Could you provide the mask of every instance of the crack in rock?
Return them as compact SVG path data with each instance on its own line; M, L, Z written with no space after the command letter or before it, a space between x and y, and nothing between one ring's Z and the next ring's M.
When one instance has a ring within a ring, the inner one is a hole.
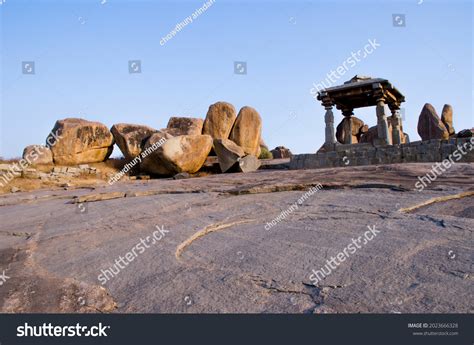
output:
M326 190L341 189L361 189L376 188L389 189L395 191L400 191L404 192L410 190L398 185L380 183L372 183L350 184L343 184L345 183L337 184L305 183L298 183L294 184L276 185L261 184L250 186L238 187L225 192L222 192L221 195L240 195L253 194L272 193L292 191L306 191L317 186L322 186L322 189Z
M273 279L264 279L259 276L250 276L251 281L257 286L269 291L271 293L281 293L290 294L305 295L309 297L314 306L303 311L305 313L317 313L318 311L324 313L333 311L330 308L324 306L325 300L328 296L330 291L332 290L346 287L346 285L315 285L303 282L300 282L306 290L295 287L291 288L283 286Z
M446 224L444 220L442 219L440 220L427 215L420 215L422 216L417 216L417 219L424 221L429 221L434 223L438 226L445 228L446 228Z
M32 235L32 233L24 232L16 232L4 231L0 231L0 235L10 236L19 237L24 237L27 241Z
M274 279L266 280L258 276L250 276L252 282L256 285L265 289L270 290L273 292L282 293L287 293L302 294L310 296L312 296L312 294L306 291L286 288L284 287L280 287L276 281Z
M206 193L202 190L181 190L183 191L175 190L147 190L145 191L135 191L115 192L99 193L91 194L80 196L73 196L72 200L69 203L73 204L89 202L94 202L110 200L115 199L137 197L141 197L158 195L165 194L183 194Z
M198 239L210 233L225 229L234 226L234 225L247 223L255 221L254 219L249 219L251 220L246 220L236 221L228 223L214 223L207 226L203 229L197 232L177 246L175 253L176 260L179 260L181 256L185 249Z
M474 196L474 191L470 191L466 192L456 194L432 198L427 200L427 201L405 208L403 208L399 209L399 212L406 213L410 213L420 208L433 204L455 199L459 199L471 196Z

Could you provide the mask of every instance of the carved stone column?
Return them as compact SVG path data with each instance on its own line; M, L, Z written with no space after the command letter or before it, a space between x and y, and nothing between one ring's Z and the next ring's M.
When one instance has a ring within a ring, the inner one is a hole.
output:
M333 146L336 142L335 136L334 119L334 115L332 109L332 104L328 103L325 103L324 106L326 110L325 117L325 125L326 123L325 132L325 144L328 148Z
M385 144L389 145L391 144L391 140L390 140L388 127L387 118L385 114L385 98L381 95L377 100L376 110L377 118L377 127L379 142L381 144Z
M398 107L391 108L392 117L391 115L392 133L392 142L394 145L403 143L402 142L402 138L401 119L399 109Z

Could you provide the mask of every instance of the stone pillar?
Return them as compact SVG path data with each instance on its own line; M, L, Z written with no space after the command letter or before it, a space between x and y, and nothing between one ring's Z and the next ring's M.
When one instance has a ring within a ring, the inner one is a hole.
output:
M392 133L392 142L394 145L401 144L402 142L402 138L401 119L399 111L399 108L393 108L392 110L391 108L392 117L391 115Z
M328 104L325 104L326 113L325 114L325 125L326 123L325 132L325 144L328 148L333 146L336 142L335 136L334 119L334 115L332 111L332 105Z
M389 133L387 119L385 112L384 106L385 106L385 97L381 97L377 99L376 111L377 117L377 124L378 138L379 138L378 142L381 144L385 144L390 145L391 141L389 137Z

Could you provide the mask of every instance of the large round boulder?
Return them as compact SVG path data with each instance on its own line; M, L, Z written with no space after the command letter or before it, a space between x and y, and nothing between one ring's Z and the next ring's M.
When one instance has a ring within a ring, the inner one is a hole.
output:
M283 146L277 146L276 148L270 151L274 159L291 158L293 155L289 149Z
M420 114L417 129L418 133L423 141L433 139L440 139L445 140L449 139L449 133L445 126L439 117L434 107L430 104L426 103L423 108Z
M167 127L163 132L166 132L174 136L187 135L201 135L203 127L203 119L198 118L180 117L171 117L168 122Z
M212 147L213 140L211 136L207 135L183 135L175 137L166 138L167 133L155 133L147 141L143 149L144 152L156 142L161 142L159 146L144 158L140 167L144 171L154 174L163 175L174 175L181 172L194 173L198 171L204 163Z
M455 135L455 130L453 126L453 110L451 105L447 104L445 104L442 110L441 120L443 124L444 124L450 136Z
M345 144L349 143L350 138L352 138L352 143L354 144L359 142L362 134L368 132L368 126L364 124L364 122L358 118L354 116L344 117L342 121L339 124L336 129L336 138L339 143Z
M215 139L228 139L230 134L236 118L236 111L233 105L229 103L225 102L217 102L209 107L206 117L204 121L202 134L206 135L210 135Z
M29 145L24 149L22 157L31 164L34 165L49 164L53 164L53 160L52 151L48 147L41 145Z
M123 154L125 158L130 160L134 158L140 154L145 143L152 134L158 132L157 130L147 126L132 124L128 124L120 123L112 126L111 131L117 145Z
M245 153L258 156L260 151L260 143L262 124L261 118L258 112L252 107L244 106L239 112L231 132L229 139L235 142L238 146L242 147Z
M158 131L150 136L147 140L143 146L143 150L140 157L142 158L140 165L140 170L144 172L161 175L167 175L172 174L161 160L160 155L158 155L157 151L161 146L165 144L168 139L173 138L173 136L168 133Z
M46 140L47 145L52 151L54 163L58 164L73 165L88 163L102 162L108 158L112 152L114 141L113 137L109 130L104 124L77 118L67 118L62 120L58 120Z

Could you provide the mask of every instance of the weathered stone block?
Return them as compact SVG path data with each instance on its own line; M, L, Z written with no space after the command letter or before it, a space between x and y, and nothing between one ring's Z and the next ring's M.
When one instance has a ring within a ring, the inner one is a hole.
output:
M369 165L369 159L366 157L360 157L355 160L356 165Z
M460 158L460 162L474 162L474 150L470 150L472 151L468 151L466 155L463 155L461 159Z
M401 155L399 156L394 156L392 157L390 162L391 164L402 163L402 159Z
M372 164L380 164L381 160L380 158L376 157L375 157L371 159L370 162Z
M416 157L417 161L420 162L430 162L430 158L429 155L425 154L417 154Z
M343 150L345 151L337 151L337 155L341 158L343 158L343 157L348 155L349 153L349 151L347 150Z
M23 178L36 179L40 177L39 173L36 169L28 168L22 171L22 176Z
M79 174L81 172L79 168L72 167L68 167L67 170L68 173L75 174Z
M449 157L453 152L457 150L457 149L456 145L444 144L443 146L442 144L440 151L440 155L441 159L445 159Z
M418 153L425 154L431 150L431 148L427 145L422 145L418 147L417 146L417 151Z

